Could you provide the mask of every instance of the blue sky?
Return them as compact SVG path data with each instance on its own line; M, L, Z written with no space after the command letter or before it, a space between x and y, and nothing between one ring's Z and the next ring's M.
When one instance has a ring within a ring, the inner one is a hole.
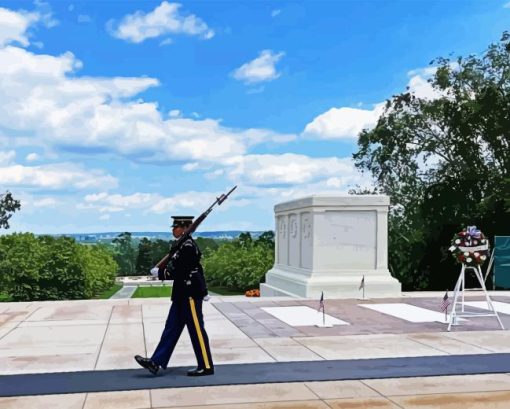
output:
M358 173L351 162L359 130L373 126L385 100L407 87L423 98L435 97L426 80L434 70L428 63L437 56L480 54L510 26L510 3L506 1L276 1L194 1L178 3L163 1L17 1L0 1L0 192L10 190L22 203L22 210L11 218L11 230L44 233L168 230L171 214L200 214L219 194L238 184L233 196L206 219L200 230L262 230L274 228L273 206L277 203L312 194L344 194L354 185L370 185L370 180Z

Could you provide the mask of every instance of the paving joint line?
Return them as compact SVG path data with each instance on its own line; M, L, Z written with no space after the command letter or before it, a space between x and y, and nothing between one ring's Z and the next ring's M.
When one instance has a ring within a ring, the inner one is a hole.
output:
M259 348L260 348L271 357L274 361L274 362L278 362L277 358L274 356L261 345L257 342L255 338L251 339L257 344Z
M147 347L146 334L144 320L143 307L145 306L142 304L140 304L141 321L142 325L142 330L144 346L145 355L147 358Z
M450 353L447 351L442 350L439 348L432 346L420 341L413 339L408 335L406 337L408 340L424 346L432 349L436 351L440 352L444 355L456 355L451 353Z
M89 393L86 393L83 401L82 409L84 409L86 404Z
M443 334L443 336L465 344L468 345L475 347L477 347L485 350L489 352L490 353L498 353L498 352L494 350L487 347L483 347L473 343L468 342L464 340L458 339L448 334ZM465 331L462 333L469 333L469 331Z
M24 320L23 321L19 321L14 327L2 336L1 335L0 340L4 339L4 338L12 332L19 327L20 324L24 322L37 311L42 307L37 307L36 309L26 316Z
M322 399L320 400L323 404L324 402L324 404L327 408L334 409L333 407L326 402L326 399Z
M313 350L309 347L293 337L290 338L292 339L300 345L307 349L311 352L318 356L319 357L323 360L327 360L327 358L321 355L317 352ZM306 337L300 337L303 338L314 338L310 336Z
M389 397L385 395L384 394L373 387L369 385L365 382L367 380L364 380L360 379L359 381L368 388L372 390L378 394L382 397L388 400L397 406L402 409L406 409L404 407L395 402Z
M308 384L309 382L304 381L306 382L302 382L305 387L309 390L320 400L322 400L322 398L314 391L313 390L313 389L308 386Z
M93 368L96 369L102 350L105 339L108 332L109 326L113 313L115 306L114 304L113 306L112 304L110 313L106 326L103 336L96 359L95 363Z

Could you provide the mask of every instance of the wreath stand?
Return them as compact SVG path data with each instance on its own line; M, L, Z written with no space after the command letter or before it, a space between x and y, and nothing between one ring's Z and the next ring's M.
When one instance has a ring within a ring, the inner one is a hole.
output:
M497 313L487 292L484 279L479 265L475 266L467 266L463 263L459 277L454 290L454 300L450 317L450 322L446 331L450 331L452 325L458 325L457 318L464 317L471 317L494 316L496 317L502 329L505 329ZM465 282L465 273L467 269L473 270L481 288L466 289L469 290L474 290L483 291L489 308L490 313L469 313L465 312L464 304ZM459 295L461 295L461 314L457 313L456 308L459 301Z

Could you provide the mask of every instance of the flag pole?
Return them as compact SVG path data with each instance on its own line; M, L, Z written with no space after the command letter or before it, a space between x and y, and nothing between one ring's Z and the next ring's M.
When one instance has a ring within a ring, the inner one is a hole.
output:
M448 308L450 304L448 299L448 302L446 306L445 313L445 322L448 322ZM448 290L447 288L446 293L448 296Z

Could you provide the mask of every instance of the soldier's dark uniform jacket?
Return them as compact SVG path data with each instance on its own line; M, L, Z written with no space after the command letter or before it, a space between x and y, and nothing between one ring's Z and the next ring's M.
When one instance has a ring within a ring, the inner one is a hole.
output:
M195 299L201 299L208 294L207 290L203 269L200 263L201 253L193 238L189 237L183 243L171 259L167 266L169 277L173 280L172 301L179 299L187 299L191 297Z

